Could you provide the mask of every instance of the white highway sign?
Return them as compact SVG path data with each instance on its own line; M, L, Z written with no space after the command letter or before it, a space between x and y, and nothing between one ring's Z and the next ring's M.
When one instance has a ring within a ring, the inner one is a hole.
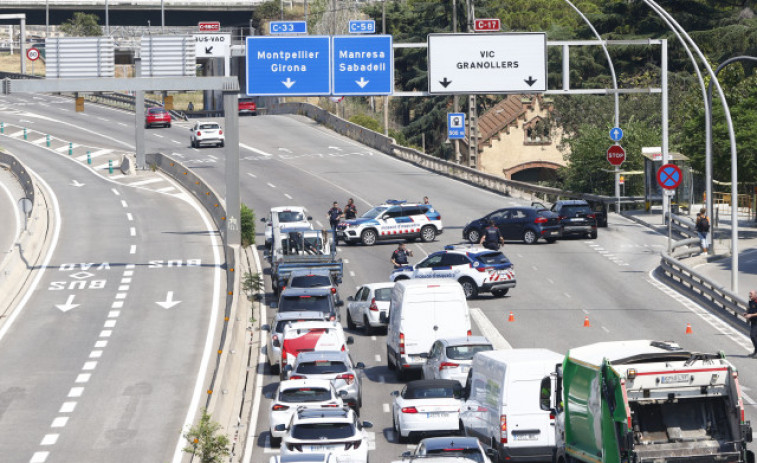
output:
M492 33L490 34L429 34L428 41L429 93L434 94L461 94L534 93L545 92L547 83L546 33Z
M195 42L195 54L196 58L221 58L230 56L231 34L195 34L193 35Z

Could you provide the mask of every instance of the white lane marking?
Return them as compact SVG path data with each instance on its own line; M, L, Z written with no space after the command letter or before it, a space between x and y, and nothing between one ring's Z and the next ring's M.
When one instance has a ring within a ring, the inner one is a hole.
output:
M374 334L372 337L371 335L371 340L373 341L377 341L377 338Z
M532 266L532 268L534 271L538 271L538 268L536 266Z
M102 330L99 335L99 337L110 337L112 333L112 331L110 330Z
M65 416L63 417L56 417L53 421L51 425L52 428L65 427L69 419L70 418Z
M59 411L59 413L70 413L74 411L76 407L77 403L76 401L71 401L67 402L64 402L61 407Z
M97 340L94 347L97 348L103 348L107 347L107 345L108 341L104 340Z
M135 268L135 264L128 264L124 267L127 269L133 269ZM124 272L124 275L126 275L126 272Z
M355 277L355 272L353 271L349 271L349 273L351 277Z
M345 258L344 260L343 258L343 263L345 264L349 264L349 260Z
M117 318L119 317L121 312L118 310L112 310L110 311L109 311L107 319L108 318Z
M45 451L40 451L42 452L35 452L31 458L29 463L44 463L49 455L49 452Z
M153 133L154 136L159 138L163 138L165 137L156 133Z
M132 278L122 278L121 281L122 284L130 284L132 282Z
M131 245L130 250L130 254L135 254L136 252L136 245Z
M120 196L120 192L114 188L110 190L117 196Z
M103 353L103 351L101 350L94 350L90 352L89 357L90 358L101 358Z
M72 387L68 393L68 397L74 398L75 397L79 397L83 394L84 388L82 387Z
M12 207L14 214L14 224L15 222L13 237L13 243L11 243L11 248L18 239L21 232L21 217L20 208L16 207ZM2 182L0 182L0 186L6 194L11 204L15 204L16 200L9 188Z
M547 278L547 282L550 284L554 284L554 281L549 278Z
M470 308L470 316L478 326L484 336L489 339L495 349L512 349L512 347L487 317L480 308Z
M390 413L390 407L388 403L383 403L382 405L382 409L384 413Z
M117 299L125 299L127 295L126 293L117 293L115 297Z
M82 370L86 371L90 371L95 369L97 365L98 362L96 361L88 361L83 365Z
M74 143L70 145L67 144L63 146L59 147L53 150L59 153L62 153L69 150L69 146L70 147L72 151L74 149L80 146L79 144Z
M25 131L21 130L7 135L8 137L13 138L17 138L23 135Z
M111 308L116 309L118 309L123 308L124 302L122 301L114 301L112 304Z
M581 309L584 314L588 315L589 313L589 311L585 309Z
M570 294L569 294L566 292L563 293L566 297L571 298Z
M375 357L375 361L379 363L381 362L381 356L378 354L376 354Z
M114 180L126 177L126 175L121 174L118 174L107 177L111 180Z
M75 380L75 383L85 383L89 381L91 377L91 374L87 373L81 373L83 374L79 374Z
M164 180L161 178L152 178L150 179L129 183L124 185L132 187L147 185L148 184L159 182L161 182Z
M46 434L43 438L39 445L42 446L46 446L53 445L57 442L59 435L60 434Z
M273 184L269 182L268 181L267 185L272 188L276 188L277 187Z
M108 321L107 319L104 325L105 328L114 328L116 324L117 321L115 320L109 319Z
M324 228L323 227L322 223L318 220L315 221L317 225L319 228L320 229Z
M37 139L31 142L36 145L41 145L41 144L46 142L47 138L48 137L42 137Z
M133 215L131 213L127 213L127 220L129 221L133 221L134 219L133 220Z
M114 150L108 149L102 149L97 151L89 153L89 155L90 159L94 159L100 156L111 153ZM87 159L87 154L86 154L75 157L76 161L86 161Z
M267 157L273 156L271 154L263 151L253 147L247 145L242 143L239 143L239 147Z
M134 227L130 227L130 236L136 236L136 228ZM173 188L172 186L171 188Z
M286 198L291 200L292 199L294 198L290 195L285 193L284 195Z
M178 144L182 144L182 142L175 140L171 140L173 143Z
M131 285L121 285L120 287L119 285L118 291L128 291L130 286Z
M173 187L167 187L155 190L160 193L163 193L171 191L176 189Z
M601 327L603 330L604 331L609 334L610 332L610 330L604 326Z
M133 271L131 270L127 270L123 272L123 276L131 276L133 275Z
M121 200L121 203L122 207L127 208L128 206L127 202L125 200Z
M251 173L247 173L247 175L253 178L257 178L255 177L257 176Z
M104 117L98 116L97 115L97 119L102 121L109 122L109 119Z
M129 127L129 125L125 123L119 122L117 122L117 124L125 127Z

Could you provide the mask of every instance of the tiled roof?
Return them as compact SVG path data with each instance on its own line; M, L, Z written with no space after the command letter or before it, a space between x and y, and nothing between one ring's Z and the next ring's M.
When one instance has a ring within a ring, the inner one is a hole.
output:
M480 116L478 120L478 124L480 137L479 142L479 147L511 125L516 124L519 117L522 117L531 106L533 100L523 95L509 95L488 111Z

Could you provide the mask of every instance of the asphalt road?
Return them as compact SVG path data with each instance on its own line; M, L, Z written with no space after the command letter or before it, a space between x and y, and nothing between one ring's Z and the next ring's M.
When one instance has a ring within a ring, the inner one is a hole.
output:
M0 172L0 223L5 225L0 230L0 261L1 263L8 253L13 252L13 247L20 233L23 229L23 216L19 208L18 202L24 195L23 191L14 175L9 171L2 169Z
M752 360L744 357L752 348L746 337L656 281L651 272L657 265L666 239L621 217L610 215L610 228L599 230L598 240L570 239L551 244L507 243L503 251L515 262L518 284L505 298L495 299L486 295L469 303L475 314L478 327L505 338L513 347L544 347L563 353L572 347L599 341L647 338L679 341L686 348L703 351L725 351L738 367L747 396L757 382ZM446 244L459 243L464 223L499 207L529 202L492 194L391 158L329 131L302 117L260 116L240 119L242 200L263 218L270 207L290 204L308 207L316 223L327 224L326 211L334 199L344 204L349 196L355 198L360 213L389 198L419 201L426 194L442 215L445 231L434 244L412 243L416 261ZM356 344L351 348L354 359L366 362L363 418L374 422L371 462L388 462L407 448L395 443L388 406L391 391L402 387L386 367L384 336L364 336L358 331ZM53 119L64 118L73 125L66 127L68 138L87 139L90 135L77 127L84 126L91 132L111 134L110 146L133 144L133 128L125 127L134 117L118 111L88 105L84 115L62 110L71 102L44 109L31 102L23 108L24 118L51 130L62 130L57 123L29 115L44 112ZM148 130L147 150L159 150L178 156L222 193L224 189L223 149L190 149L187 129L177 122L172 129ZM341 246L340 253L346 263L342 295L345 299L361 283L387 280L391 267L389 256L396 243L383 243L370 248ZM251 461L264 461L262 455L278 452L267 445L267 408L270 402L264 398L254 425L255 452ZM265 375L265 395L275 390L276 377ZM754 416L754 402L747 397L747 417ZM693 334L685 335L686 323L691 323ZM262 224L258 223L258 239L262 244ZM516 322L507 322L508 312L512 311ZM585 318L589 317L591 327L583 327ZM266 316L269 320L275 311L267 310Z
M204 384L196 384L205 352L211 353L205 341L222 298L219 290L214 292L214 281L221 282L220 258L215 236L193 206L177 197L126 187L101 178L63 156L29 144L5 138L1 140L50 186L55 194L61 220L57 245L38 284L15 319L7 321L0 333L0 453L3 462L140 461L172 461L187 414L194 416Z

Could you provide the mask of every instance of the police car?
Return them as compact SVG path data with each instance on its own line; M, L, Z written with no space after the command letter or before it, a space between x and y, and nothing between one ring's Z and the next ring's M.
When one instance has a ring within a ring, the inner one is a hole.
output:
M443 228L440 214L430 205L419 204L415 203L409 204L405 201L387 200L386 203L373 207L359 218L345 221L340 223L337 228L337 237L349 244L360 242L365 245L370 246L375 244L377 240L395 239L406 239L411 240L419 238L424 242L430 242L443 232Z
M455 278L462 286L467 299L474 298L481 292L490 292L496 297L502 297L512 288L516 287L516 280L514 266L503 253L486 249L480 246L445 246L444 250L431 254L424 260L413 266L404 266L393 271L389 279L394 282L405 279L418 278Z

